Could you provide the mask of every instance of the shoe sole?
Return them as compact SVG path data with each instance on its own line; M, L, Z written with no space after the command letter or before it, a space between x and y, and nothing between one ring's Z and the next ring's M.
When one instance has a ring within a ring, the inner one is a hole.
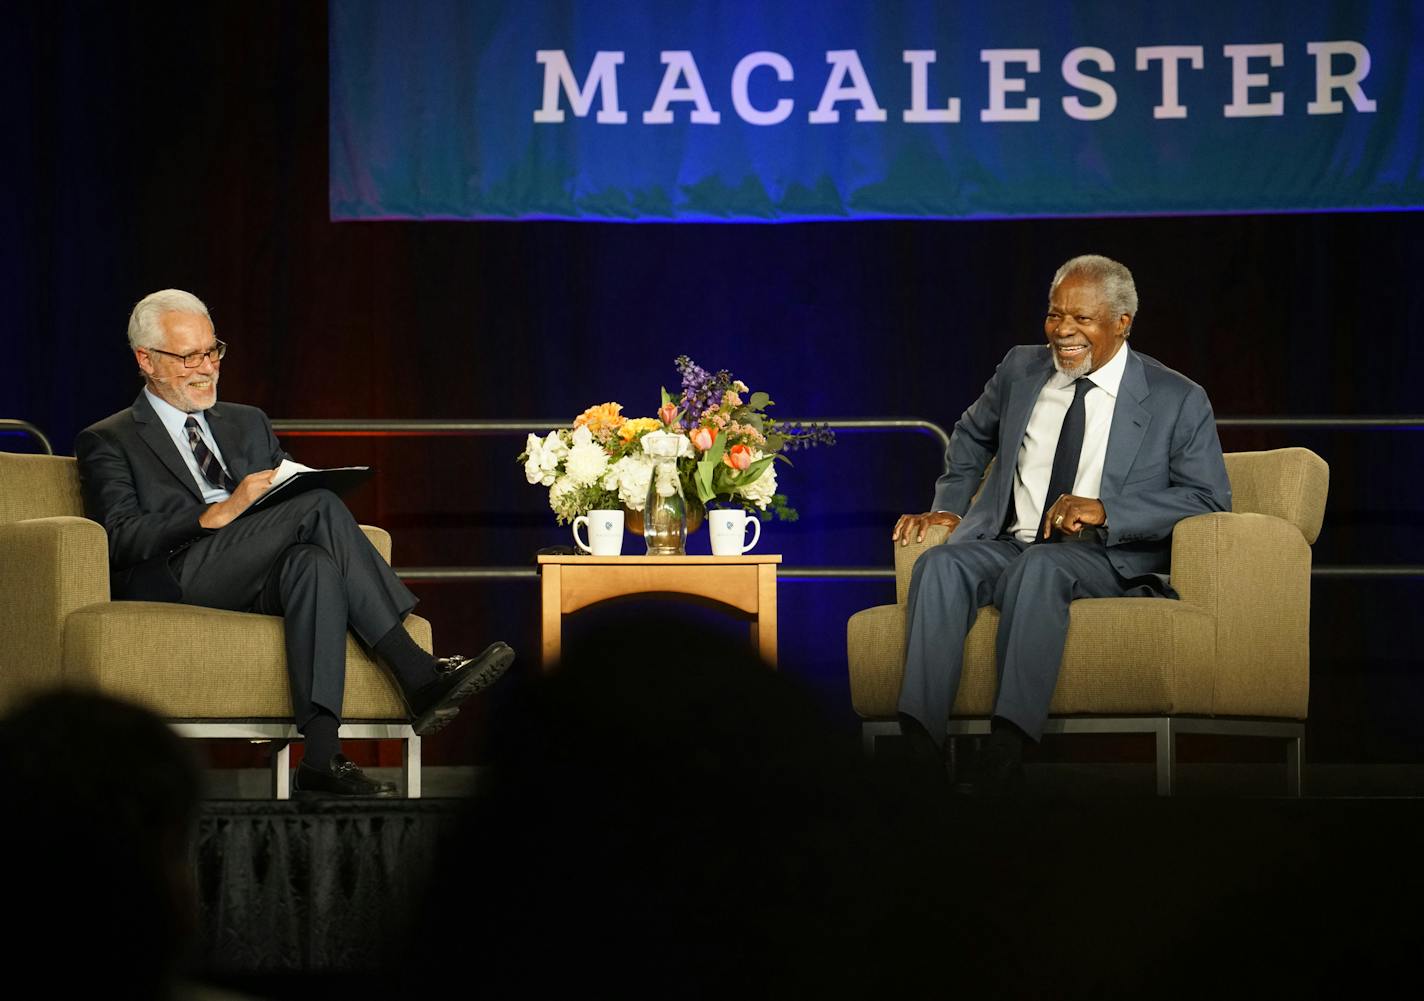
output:
M323 799L340 799L344 800L363 799L391 799L402 798L399 788L395 789L366 793L342 793L324 790L306 790L294 788L291 791L291 798L304 800Z
M486 648L474 661L478 662L488 658L488 662L473 672L439 703L411 722L415 735L423 737L440 732L458 715L460 706L464 700L489 687L501 677L512 664L515 658L515 651L503 642L497 642Z

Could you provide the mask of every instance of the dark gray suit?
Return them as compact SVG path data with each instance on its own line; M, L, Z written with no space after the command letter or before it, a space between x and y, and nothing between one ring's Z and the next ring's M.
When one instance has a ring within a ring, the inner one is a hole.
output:
M165 601L282 615L296 723L303 726L320 706L339 719L344 689L346 629L372 647L414 607L417 601L368 541L343 503L328 491L312 491L249 514L216 531L203 528L198 521L206 506L196 481L143 392L132 406L83 430L75 441L86 513L105 527L109 541L112 593L116 599ZM258 408L223 402L204 412L232 479L276 467L285 457L266 416Z
M1027 546L1007 534L1017 457L1037 396L1055 370L1046 344L1011 348L978 399L956 423L947 454L948 471L937 481L933 510L965 514L945 545L927 551L914 567L908 601L907 659L898 708L940 738L957 690L965 638L981 607L992 602L1002 613L997 641L999 690L994 711L1036 738L1041 733L1057 678L1068 622L1068 604L1077 597L1172 594L1168 583L1172 529L1179 520L1200 513L1229 510L1231 493L1211 408L1204 389L1182 375L1135 351L1128 354L1111 421L1099 497L1107 514L1107 531L1087 540ZM996 456L1000 458L986 480L983 472Z

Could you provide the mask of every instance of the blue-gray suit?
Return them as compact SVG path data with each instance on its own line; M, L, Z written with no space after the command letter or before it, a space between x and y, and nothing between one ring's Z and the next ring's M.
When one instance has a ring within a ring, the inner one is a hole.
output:
M927 551L916 564L909 593L906 669L898 707L939 739L958 688L964 640L981 607L991 602L1002 611L997 646L1000 684L994 712L1036 738L1041 732L1056 681L1068 624L1068 605L1074 598L1169 594L1171 534L1177 521L1195 514L1230 510L1231 493L1210 403L1201 386L1135 350L1128 355L1111 421L1099 497L1107 515L1106 532L1088 532L1088 540L1027 546L1007 534L1018 453L1037 397L1055 370L1046 344L1011 348L978 399L956 423L947 454L947 471L937 482L932 510L965 514L946 544ZM983 473L996 455L1000 458L986 480Z

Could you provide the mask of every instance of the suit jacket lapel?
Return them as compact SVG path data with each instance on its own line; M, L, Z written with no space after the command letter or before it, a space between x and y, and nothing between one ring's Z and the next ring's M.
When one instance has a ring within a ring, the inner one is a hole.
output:
M1002 438L1004 449L1000 454L1011 468L1016 466L1018 452L1035 404L1041 391L1054 372L1052 361L1045 348L1042 360L1042 365L1034 369L1010 386L1009 397L1005 404L1003 422L1008 434Z
M225 419L221 404L216 404L205 412L208 426L222 455L226 469L235 482L239 482L252 470L247 468L241 449L241 440L237 437L238 429Z
M1144 365L1134 352L1128 355L1111 424L1105 458L1100 494L1109 495L1119 492L1133 464L1153 417L1142 402L1149 394Z
M996 473L998 484L994 517L997 525L1002 526L1013 498L1014 478L1020 448L1035 404L1041 391L1054 372L1051 358L1045 349L1041 366L1035 367L1008 387L1008 396L1003 406L1001 446L997 458Z
M131 410L131 414L138 428L139 436L168 470L198 501L202 501L202 494L171 437L144 394L141 390Z

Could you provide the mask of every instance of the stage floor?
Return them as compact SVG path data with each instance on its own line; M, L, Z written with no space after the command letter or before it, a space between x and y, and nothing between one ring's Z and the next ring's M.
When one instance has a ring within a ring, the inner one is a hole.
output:
M1073 763L1031 763L1026 766L1029 791L1042 796L1080 796L1090 798L1119 798L1154 797L1154 767L1145 763ZM1305 798L1424 798L1424 764L1306 764L1304 768ZM1272 764L1179 763L1178 797L1222 797L1275 798L1284 794L1284 766ZM270 774L263 768L208 769L204 774L206 798L214 800L262 800L270 798ZM483 768L470 766L426 766L422 772L423 793L426 799L466 798L477 790ZM399 768L365 768L370 775L400 784Z

